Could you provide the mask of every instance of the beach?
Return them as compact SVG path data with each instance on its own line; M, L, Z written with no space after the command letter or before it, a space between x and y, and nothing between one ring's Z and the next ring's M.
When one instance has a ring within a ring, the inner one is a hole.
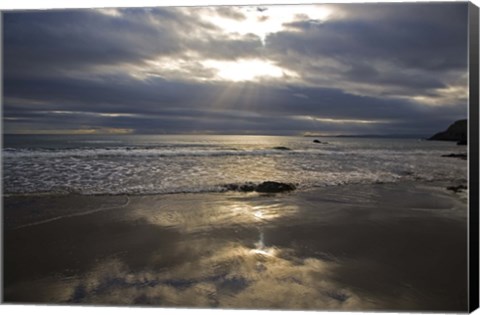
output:
M4 197L4 302L9 303L23 303L121 305L152 305L168 307L208 307L250 309L463 311L467 311L467 202L457 194L445 189L445 183L403 181L398 183L357 184L312 188L276 194L229 192L160 194L148 195L28 195Z

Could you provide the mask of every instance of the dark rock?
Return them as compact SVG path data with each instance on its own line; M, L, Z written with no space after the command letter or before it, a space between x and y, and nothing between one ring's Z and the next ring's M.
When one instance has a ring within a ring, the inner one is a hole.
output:
M247 183L245 184L240 185L236 184L228 184L224 186L225 190L228 191L236 191L247 192L251 192L255 191L256 185L252 183Z
M240 184L228 184L224 186L225 191L253 192L268 193L276 193L281 192L292 191L296 189L295 185L286 183L267 181L257 185L253 183L247 183L239 185Z
M459 120L450 125L447 130L438 133L427 140L455 141L459 144L467 144L468 131L468 127L467 120L466 119L462 120Z
M451 153L453 154L443 155L440 157L446 157L459 158L465 160L467 160L467 154L465 153L455 154Z
M276 146L278 147L273 147L273 149L278 150L287 150L285 151L291 150L290 148L282 146Z
M244 184L239 187L239 190L243 192L251 192L255 191L256 185L248 183L249 184Z
M458 185L456 186L451 186L447 187L447 190L450 190L456 193L467 189L467 186L465 185Z
M292 191L296 189L295 185L286 183L274 182L270 181L266 181L258 185L255 190L256 192L267 193L275 193L288 191Z
M457 142L457 145L467 145L467 140L465 139L463 140L461 140Z
M235 184L225 184L227 185L223 185L224 190L227 191L237 191L239 187L239 185Z
M312 141L315 143L323 143L317 139L316 139Z

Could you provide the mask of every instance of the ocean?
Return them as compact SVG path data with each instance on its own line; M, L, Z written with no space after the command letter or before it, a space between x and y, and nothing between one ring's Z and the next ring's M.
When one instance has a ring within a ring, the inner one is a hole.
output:
M464 184L467 180L467 164L465 160L441 156L453 153L466 153L466 146L458 146L453 142L425 141L418 139L356 138L317 138L323 143L314 143L312 137L267 136L164 135L4 135L3 152L3 192L7 195L55 194L110 195L126 194L137 195L208 192L224 192L230 184L257 183L268 181L293 183L301 190L317 187L357 184L392 183L402 181L438 181Z

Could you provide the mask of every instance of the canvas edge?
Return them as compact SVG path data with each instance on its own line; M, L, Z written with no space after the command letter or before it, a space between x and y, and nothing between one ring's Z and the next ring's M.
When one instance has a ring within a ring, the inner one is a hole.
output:
M468 9L469 45L469 134L468 138L469 148L469 271L468 275L469 279L468 283L469 287L469 312L472 312L479 307L479 208L479 8L470 1Z

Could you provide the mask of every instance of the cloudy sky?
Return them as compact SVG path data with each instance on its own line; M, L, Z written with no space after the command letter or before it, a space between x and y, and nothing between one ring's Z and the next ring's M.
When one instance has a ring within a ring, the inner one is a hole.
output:
M161 133L278 134L301 134L306 132L328 134L404 134L427 135L446 128L452 121L467 117L468 78L467 49L467 3L390 3L386 4L351 4L272 6L100 9L9 12L3 14L4 66L3 133Z

